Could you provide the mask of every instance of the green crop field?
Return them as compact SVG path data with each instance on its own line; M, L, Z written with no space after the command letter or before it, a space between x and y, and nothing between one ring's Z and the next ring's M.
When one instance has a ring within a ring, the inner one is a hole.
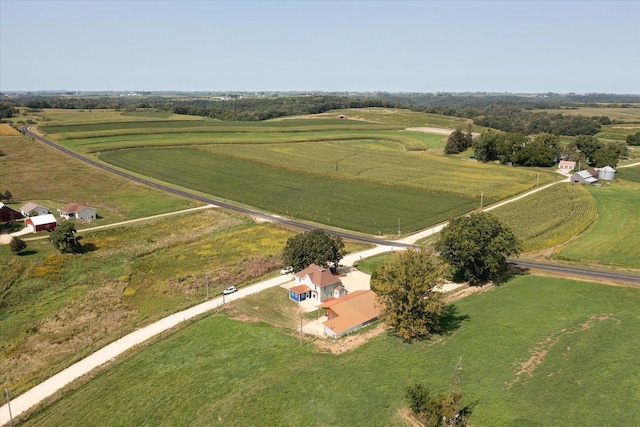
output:
M538 192L530 196L495 209L491 212L511 228L515 235L522 241L525 252L538 250L553 247L563 243L570 239L579 235L595 221L597 214L596 203L591 195L584 186L568 183L561 183Z
M600 187L588 187L588 190L596 201L598 212L598 219L592 227L577 239L555 252L554 256L560 259L576 261L585 261L631 268L640 269L640 210L640 183L629 181L618 180Z
M217 155L189 148L113 150L101 155L100 159L123 168L198 191L285 215L372 234L392 234L396 232L399 218L405 232L414 231L463 213L473 209L477 204L477 200L467 197L442 193L429 193L415 189L394 187L299 172L235 158Z
M637 368L637 338L640 333L640 290L551 278L520 276L493 290L457 301L448 335L421 342L406 343L384 333L360 347L338 355L317 350L311 341L299 347L297 335L264 323L245 323L217 315L205 318L147 348L105 372L22 424L26 426L82 425L86 426L117 425L126 426L149 425L234 426L265 425L400 426L407 424L400 411L407 406L405 388L421 382L437 393L450 390L455 364L462 358L461 389L471 412L470 424L477 427L574 425L579 426L613 425L635 427L640 416L640 407L636 404L640 387L640 372ZM254 312L264 304L248 304Z
M633 166L635 167L622 168L618 168L616 175L617 178L640 183L640 166Z
M602 116L606 116L613 120L624 122L640 123L640 105L636 104L629 104L629 107L615 107L604 104L599 107L584 107L555 109L547 109L541 110L552 114L575 115L581 115L587 117Z

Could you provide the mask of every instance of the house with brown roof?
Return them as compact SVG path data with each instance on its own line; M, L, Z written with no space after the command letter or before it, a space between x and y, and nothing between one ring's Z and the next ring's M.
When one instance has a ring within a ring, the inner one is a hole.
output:
M299 302L310 298L319 302L322 302L330 298L338 298L348 293L342 284L338 276L334 275L329 268L322 267L312 263L310 266L294 275L295 286L289 289L289 297L295 301Z
M376 302L376 296L374 292L370 290L359 290L351 293L338 299L329 299L320 306L326 311L327 321L324 322L325 332L330 337L337 338L361 328L371 323L377 319L380 313L380 307Z
M83 221L88 222L97 218L97 214L95 209L82 204L74 203L69 203L59 210L60 216L65 218L70 219L74 218Z

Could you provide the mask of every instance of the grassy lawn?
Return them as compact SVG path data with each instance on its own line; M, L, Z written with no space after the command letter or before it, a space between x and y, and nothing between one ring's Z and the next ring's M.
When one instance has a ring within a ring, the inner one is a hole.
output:
M515 235L522 241L525 252L549 248L561 244L583 232L596 220L597 213L596 204L592 196L584 186L568 183L558 184L527 197L490 211L490 213L496 216L511 228Z
M462 358L462 387L465 403L471 407L472 426L591 425L635 426L640 414L637 399L640 388L640 372L637 368L637 336L640 331L639 290L552 278L521 276L489 292L473 295L456 303L456 320L448 335L423 342L406 343L387 335L378 336L359 348L339 355L318 351L311 342L299 347L297 336L263 322L240 322L218 314L204 319L139 352L31 418L24 425L52 426L65 425L101 426L107 419L110 425L162 425L223 426L276 425L395 426L406 425L398 412L407 405L404 396L406 386L420 382L440 393L450 389L454 365ZM263 306L263 300L253 307Z
M357 269L367 274L371 275L374 271L380 267L386 262L390 260L395 256L391 253L382 253L377 255L376 255L357 261L354 265Z
M114 150L103 154L99 157L105 161L159 180L170 182L198 191L284 215L371 234L391 234L396 232L399 218L404 232L411 232L469 211L477 205L477 201L472 198L442 193L431 193L409 188L401 188L305 173L188 148Z
M588 190L596 201L598 212L598 219L594 225L577 239L554 253L556 258L574 261L584 261L640 269L640 214L640 183L618 179L601 187L588 186Z

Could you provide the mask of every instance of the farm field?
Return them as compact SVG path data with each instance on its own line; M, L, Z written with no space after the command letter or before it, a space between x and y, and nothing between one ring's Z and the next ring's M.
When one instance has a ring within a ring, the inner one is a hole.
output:
M602 425L635 426L640 410L635 403L640 386L636 343L640 325L637 307L640 301L639 289L522 275L491 291L473 295L457 302L449 333L429 341L406 343L384 333L348 353L334 354L318 350L310 340L300 347L296 334L263 322L245 322L228 319L223 312L198 321L128 358L24 422L23 426L102 425L106 419L113 425L226 425L230 426L271 425L406 426L402 411L406 406L405 387L421 382L436 393L449 391L455 364L462 358L461 388L471 412L470 423L475 426L558 425ZM242 316L242 308L235 307L230 313ZM246 304L257 311L263 303ZM245 318L257 320L254 313L248 311Z
M474 209L477 203L473 198L441 193L426 193L416 189L386 186L299 172L205 152L189 148L112 150L101 155L101 159L122 168L198 191L288 216L366 233L387 235L396 233L399 219L405 232L414 231Z
M540 250L553 247L563 243L585 231L596 220L597 212L596 203L590 193L584 186L567 183L561 183L553 186L524 198L490 211L490 213L496 216L507 225L522 242L524 252Z
M629 268L640 269L640 243L640 197L638 197L640 190L640 183L632 181L627 181L617 178L616 180L601 187L588 186L588 190L596 201L599 217L594 225L577 239L554 252L554 257L565 260L580 261L620 266Z
M166 315L206 300L205 274L208 274L209 294L216 295L229 285L241 286L277 272L281 267L280 252L293 232L273 225L255 223L246 217L227 213L219 208L200 211L137 223L113 229L81 233L82 242L87 252L81 255L60 255L47 240L27 241L27 250L20 256L13 255L8 245L0 245L0 362L5 368L0 373L0 382L16 395L82 357L141 326ZM364 246L348 244L347 250Z
M608 105L604 105L600 107L581 107L557 109L545 109L541 110L552 114L575 115L581 115L587 117L602 116L606 116L613 120L615 120L623 122L640 123L640 104L629 104L629 107L622 108Z

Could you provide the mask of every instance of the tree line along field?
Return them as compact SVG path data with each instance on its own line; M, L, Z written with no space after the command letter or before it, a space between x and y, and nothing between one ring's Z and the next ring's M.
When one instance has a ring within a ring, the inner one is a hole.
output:
M402 131L400 126L388 123L388 110L370 110L365 112L369 118L381 115L383 123L328 118L295 118L243 124L211 121L162 121L86 124L48 125L41 128L69 148L98 156L101 160L138 173L188 188L273 212L370 234L396 234L399 219L405 234L448 219L479 206L481 196L486 204L511 196L533 187L540 171L463 161L464 157L447 157L437 152L444 144L444 136L411 131ZM433 116L407 112L398 114L407 124L428 124ZM541 183L550 182L554 176L543 171L539 174ZM235 186L235 180L254 182ZM168 146L187 146L183 149L163 148Z
M405 387L422 382L436 394L450 390L456 362L462 360L461 382L464 404L469 405L471 426L562 425L602 425L635 426L640 414L636 399L639 383L636 345L640 324L636 308L640 300L639 289L522 275L497 288L456 301L454 316L447 333L429 340L407 343L383 333L360 347L338 355L318 350L310 339L300 346L296 334L263 322L245 322L229 319L224 311L201 320L165 338L109 369L22 424L26 426L99 425L107 420L113 425L286 425L399 426L408 424L402 414L407 405ZM253 319L265 302L244 301L252 310L243 316L242 309L232 305L228 313Z

